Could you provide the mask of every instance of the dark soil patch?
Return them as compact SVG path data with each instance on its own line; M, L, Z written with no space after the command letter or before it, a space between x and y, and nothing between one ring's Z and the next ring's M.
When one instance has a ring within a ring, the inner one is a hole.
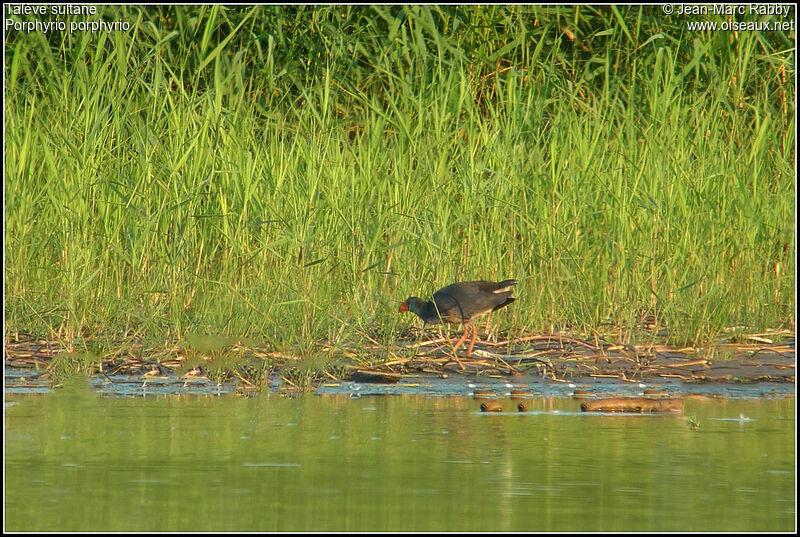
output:
M659 345L639 345L593 342L565 336L530 336L515 340L477 345L470 361L460 357L457 363L439 339L418 344L419 350L414 357L384 362L373 369L377 371L400 373L417 370L433 372L443 370L473 374L515 375L537 371L542 375L558 380L586 377L607 377L625 380L658 377L672 377L688 382L739 382L776 381L795 382L795 347L794 334L785 333L778 343L756 335L760 341L749 344L721 343L708 348L672 348Z

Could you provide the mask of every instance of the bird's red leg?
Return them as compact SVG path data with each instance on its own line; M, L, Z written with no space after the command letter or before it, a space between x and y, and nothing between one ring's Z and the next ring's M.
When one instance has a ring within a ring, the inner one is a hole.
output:
M466 340L467 334L467 326L465 323L464 328L464 333L460 339L456 344L453 349L453 356L456 361L459 365L462 370L466 369L465 368L458 358L456 352L459 346Z
M476 326L473 321L468 322L472 326L473 332L473 333L470 344L467 351L467 358L470 358L477 336L477 330Z
M459 340L455 345L453 349L454 355L460 345L465 341L468 333L467 330L467 324L465 324L464 327L464 332L462 336Z

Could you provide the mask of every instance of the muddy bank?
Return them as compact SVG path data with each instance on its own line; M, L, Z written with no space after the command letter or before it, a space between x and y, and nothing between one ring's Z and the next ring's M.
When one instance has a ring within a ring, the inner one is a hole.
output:
M477 345L470 361L460 357L457 361L448 353L446 342L433 340L417 344L420 350L412 357L387 361L373 368L375 372L398 373L417 371L513 376L534 373L556 380L577 380L589 377L628 380L638 379L673 378L688 382L795 382L795 343L794 334L781 334L779 343L760 335L751 337L752 343L735 344L723 343L707 348L671 348L659 345L637 345L594 342L563 336L530 336L510 342L506 341Z
M603 381L628 383L639 380L651 385L661 382L689 384L795 383L795 334L784 331L752 336L742 343L721 343L708 348L669 348L664 346L617 344L559 336L532 335L512 340L477 343L471 359L452 357L447 339L419 339L402 343L392 352L381 346L359 349L360 359L354 359L355 352L318 345L320 358L313 360L303 359L255 345L230 344L213 350L198 351L182 345L167 349L146 349L134 342L121 343L114 351L76 352L53 340L18 335L5 341L6 388L15 385L56 385L72 373L100 377L102 382L192 385L232 385L241 390L268 388L307 389L332 383L395 384L421 376L431 379L504 379L516 383L537 379L554 383ZM387 357L370 361L363 358L364 354Z

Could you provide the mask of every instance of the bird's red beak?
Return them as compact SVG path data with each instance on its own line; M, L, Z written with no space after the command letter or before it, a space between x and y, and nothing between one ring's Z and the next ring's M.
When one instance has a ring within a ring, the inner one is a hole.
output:
M408 311L408 307L407 302L403 302L400 306L398 312L406 312Z

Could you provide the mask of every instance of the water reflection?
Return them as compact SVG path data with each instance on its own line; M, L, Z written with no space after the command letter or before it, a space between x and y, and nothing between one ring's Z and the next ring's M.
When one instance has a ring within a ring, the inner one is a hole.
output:
M139 399L108 399L79 387L46 396L15 397L6 408L6 528L13 531L597 531L791 531L794 523L794 398L767 400L686 400L686 416L581 415L576 399L528 397L529 413L515 413L516 401L500 399L506 413L480 414L477 401L470 397L382 396L306 396L301 398L164 396ZM692 431L685 416L699 421L700 428Z

